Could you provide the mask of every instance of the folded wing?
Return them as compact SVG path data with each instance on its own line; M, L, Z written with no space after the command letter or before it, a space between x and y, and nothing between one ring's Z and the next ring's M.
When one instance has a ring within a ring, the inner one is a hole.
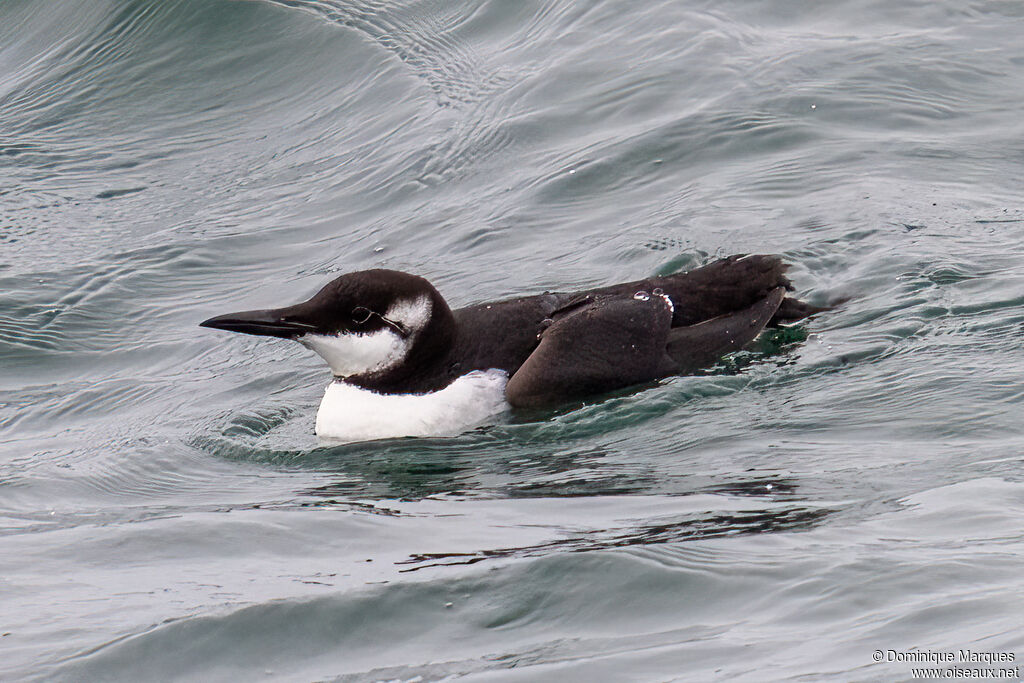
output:
M514 407L543 407L580 399L683 372L690 372L712 364L724 354L738 350L755 338L774 316L785 296L785 287L779 286L767 292L766 296L742 309L691 325L672 328L674 308L668 297L642 291L630 296L612 294L583 299L560 311L540 336L540 343L507 383L506 398Z

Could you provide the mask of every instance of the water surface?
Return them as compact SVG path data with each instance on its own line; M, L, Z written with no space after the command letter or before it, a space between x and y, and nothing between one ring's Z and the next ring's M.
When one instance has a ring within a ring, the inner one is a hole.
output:
M874 649L1024 651L1022 420L1024 241L1024 13L1017 2L683 2L227 0L8 0L0 4L0 672L4 680L791 680L907 680L910 664L872 662ZM510 418L458 437L321 446L311 432L326 368L298 345L197 329L210 314L298 302L340 272L383 266L426 275L456 306L527 292L602 284L679 270L737 251L784 254L800 294L812 302L849 301L806 325L807 340L732 359L710 376L679 378L540 420Z

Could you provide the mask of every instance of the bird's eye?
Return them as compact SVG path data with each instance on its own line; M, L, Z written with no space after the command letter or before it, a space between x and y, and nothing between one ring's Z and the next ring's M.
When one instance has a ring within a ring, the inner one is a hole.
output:
M371 310L362 306L358 306L352 310L352 319L358 324L365 324L373 314Z

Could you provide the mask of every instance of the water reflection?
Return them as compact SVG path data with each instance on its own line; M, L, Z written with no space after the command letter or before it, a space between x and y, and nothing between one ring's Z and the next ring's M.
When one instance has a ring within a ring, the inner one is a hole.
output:
M494 548L467 553L424 553L414 554L397 564L408 565L402 572L410 572L431 567L475 564L485 560L542 556L558 552L584 552L636 546L685 542L727 536L802 530L809 529L821 523L835 511L829 509L797 506L783 509L769 509L684 518L677 521L572 533L564 538L530 546Z

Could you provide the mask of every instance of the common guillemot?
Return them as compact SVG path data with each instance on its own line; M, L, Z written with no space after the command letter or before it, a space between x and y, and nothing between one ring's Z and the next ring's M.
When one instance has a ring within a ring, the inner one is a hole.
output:
M238 312L207 319L200 326L249 334L292 339L319 353L334 373L317 413L316 432L320 437L354 441L388 437L453 434L475 425L509 407L548 407L703 368L752 341L768 325L795 321L822 310L784 294L794 288L784 274L788 266L775 255L733 255L685 273L656 277L574 293L551 292L451 310L439 292L423 277L381 268L338 276L306 302L283 308Z

